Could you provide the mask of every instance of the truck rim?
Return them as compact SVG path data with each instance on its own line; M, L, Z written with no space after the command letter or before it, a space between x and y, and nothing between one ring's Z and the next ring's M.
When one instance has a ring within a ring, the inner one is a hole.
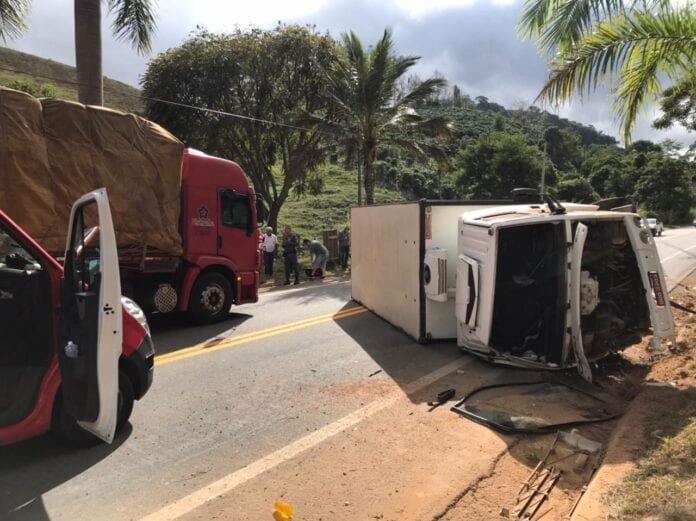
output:
M220 286L216 284L212 284L207 286L201 294L200 302L202 307L212 315L219 313L223 308L225 300L225 296L224 289Z

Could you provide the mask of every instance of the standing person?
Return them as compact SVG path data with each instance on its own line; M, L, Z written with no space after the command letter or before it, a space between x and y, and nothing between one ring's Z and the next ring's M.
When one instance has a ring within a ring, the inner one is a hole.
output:
M290 226L286 225L285 227L282 244L283 250L285 273L285 285L290 284L290 274L293 273L295 278L294 283L295 285L299 284L299 267L297 257L297 251L299 247L299 239L296 234L293 233Z
M319 276L323 279L325 271L329 253L327 249L320 241L316 240L312 241L305 239L302 244L308 249L313 258L310 270L310 276Z
M273 265L275 254L277 247L277 236L273 232L273 230L270 226L265 228L265 233L263 237L264 261L264 274L271 277L273 273Z
M339 253L339 263L345 271L346 267L347 268L350 249L350 231L348 226L346 226L343 231L338 233Z

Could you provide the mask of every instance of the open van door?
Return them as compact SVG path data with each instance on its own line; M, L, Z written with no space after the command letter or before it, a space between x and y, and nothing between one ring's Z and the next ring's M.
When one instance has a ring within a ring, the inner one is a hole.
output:
M582 257L588 232L588 226L578 222L573 242L573 246L570 267L570 303L569 308L571 316L571 341L576 361L578 371L581 377L591 383L592 381L592 374L590 366L584 351L584 347L582 338L580 301L581 281Z
M673 339L676 335L669 299L669 290L666 284L663 270L654 240L648 228L641 228L639 221L629 216L625 221L626 228L638 263L645 292L646 301L650 313L653 335L650 346L654 349L659 349L662 339Z
M100 189L84 195L73 205L66 249L61 301L61 341L59 349L63 404L67 412L76 419L81 427L109 443L113 440L117 421L118 363L122 348L122 320L120 279L115 235L106 190Z

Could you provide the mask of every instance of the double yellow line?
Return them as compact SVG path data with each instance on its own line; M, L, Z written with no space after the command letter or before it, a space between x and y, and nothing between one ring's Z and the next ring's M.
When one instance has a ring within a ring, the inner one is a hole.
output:
M221 339L215 339L186 348L161 355L155 357L155 365L158 366L167 364L208 353L240 345L310 327L323 323L350 317L367 312L366 308L362 306L357 306L335 313L323 315L261 330L247 334Z

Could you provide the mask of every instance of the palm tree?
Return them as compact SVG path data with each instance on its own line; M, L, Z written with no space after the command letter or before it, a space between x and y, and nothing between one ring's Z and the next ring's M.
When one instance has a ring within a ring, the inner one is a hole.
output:
M384 34L371 50L365 51L360 40L353 32L343 35L342 45L345 56L330 67L327 84L327 94L331 103L331 113L312 118L324 131L332 134L344 148L348 158L357 158L364 175L366 204L374 204L375 162L379 145L393 145L423 161L432 158L442 163L446 162L445 154L429 137L443 137L449 134L449 120L442 118L425 119L416 113L414 106L422 102L445 86L445 80L438 78L427 79L402 93L399 83L403 76L420 58L415 56L397 57L393 55L393 43L390 31L385 29Z
M75 44L78 91L79 101L86 104L103 105L101 26L101 0L74 0ZM154 0L107 0L108 11L116 13L112 27L114 36L118 39L130 41L139 54L147 52L151 49L151 37L155 30L154 7ZM0 0L0 37L3 41L17 36L26 29L26 21L30 0Z
M551 69L550 76L537 98L545 102L558 103L568 100L576 93L584 95L607 83L614 93L614 105L625 141L629 142L637 115L648 101L662 92L662 80L666 79L673 84L687 80L694 81L693 67L696 56L696 13L691 1L681 4L667 0L645 0L632 2L620 0L526 0L519 26L522 37L536 39L540 53L548 58Z

